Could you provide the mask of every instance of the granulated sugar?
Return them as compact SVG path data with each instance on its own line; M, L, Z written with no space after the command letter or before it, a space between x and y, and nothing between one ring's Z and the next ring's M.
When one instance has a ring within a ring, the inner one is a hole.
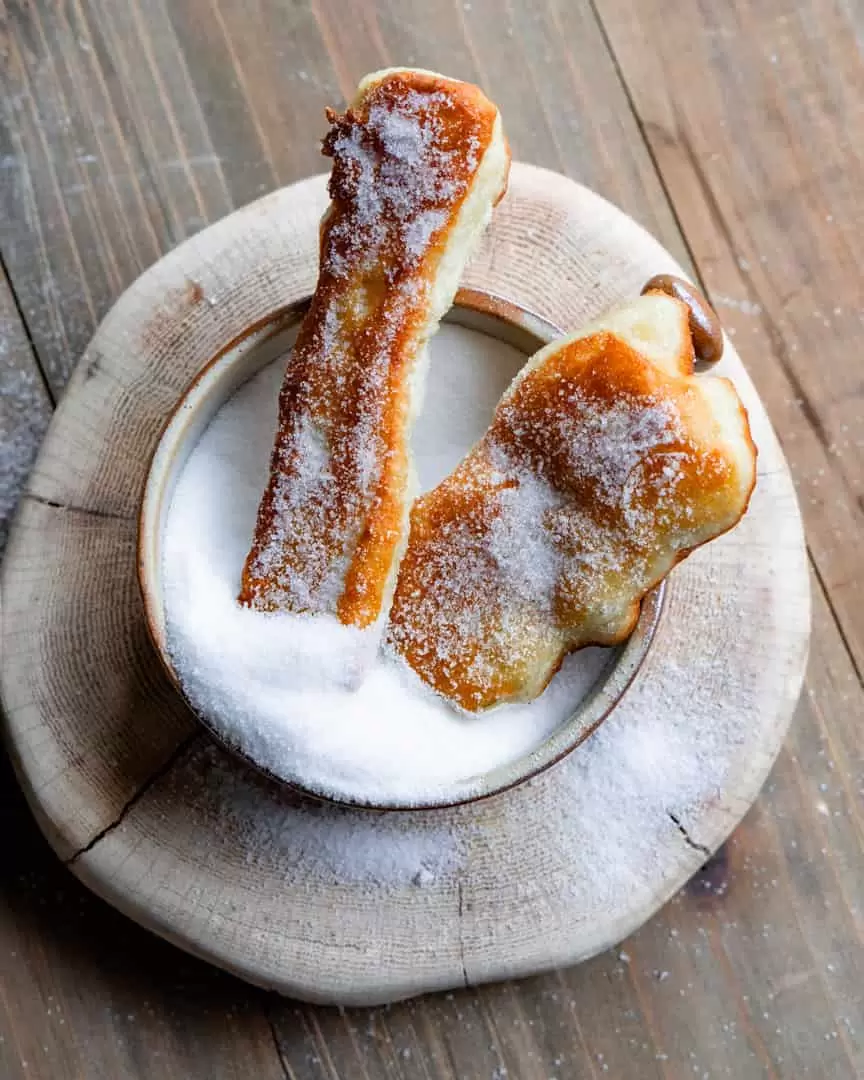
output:
M164 535L164 588L170 652L190 701L224 736L273 773L332 796L407 803L445 796L454 785L528 753L565 721L611 660L608 650L586 650L569 657L545 693L529 706L504 706L481 717L464 717L427 689L408 668L379 648L381 627L362 631L327 617L259 613L236 605L240 574L266 478L284 362L276 362L251 380L220 410L191 455L177 484ZM422 487L434 484L453 467L488 424L494 404L525 358L514 349L474 331L445 325L433 341L428 397L413 440Z

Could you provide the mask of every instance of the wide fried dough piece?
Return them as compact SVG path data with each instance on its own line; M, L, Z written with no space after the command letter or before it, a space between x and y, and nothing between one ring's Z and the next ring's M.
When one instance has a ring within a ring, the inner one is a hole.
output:
M685 554L733 526L744 513L755 481L755 452L745 411L728 379L692 375L694 358L686 304L669 296L651 292L614 311L579 334L541 350L519 374L499 404L488 432L450 476L414 504L408 549L403 560L390 617L390 642L424 681L463 710L479 711L504 702L529 701L542 692L566 653L589 644L612 644L627 638L638 617L641 599Z
M366 627L388 608L407 533L412 479L408 442L425 375L426 342L451 303L466 260L506 187L510 155L496 108L476 87L427 72L406 69L381 72L365 78L345 115L328 114L332 124L323 151L334 159L330 183L331 204L321 223L319 283L291 356L280 396L279 418L269 485L260 504L252 546L243 571L239 602L263 611L335 613L343 623Z

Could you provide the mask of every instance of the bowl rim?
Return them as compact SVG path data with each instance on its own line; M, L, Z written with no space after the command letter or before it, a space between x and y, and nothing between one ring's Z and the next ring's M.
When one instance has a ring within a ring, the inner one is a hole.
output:
M257 761L210 722L189 700L168 653L158 579L152 576L147 550L154 529L160 528L160 517L154 511L170 470L159 467L170 437L189 409L189 402L213 376L214 371L232 352L257 348L300 323L312 300L311 294L276 309L252 323L216 351L193 376L166 417L148 460L139 500L136 540L136 575L148 635L163 671L202 729L219 745L277 786L314 801L351 809L384 812L417 812L458 807L490 799L530 781L556 765L585 742L615 710L631 686L649 655L665 607L666 583L662 580L641 598L639 616L630 635L620 646L621 652L584 699L590 701L605 688L616 672L625 670L609 700L588 725L577 726L578 710L558 726L544 741L515 760L475 775L483 779L509 774L499 782L457 797L425 798L409 803L405 801L378 802L357 797L341 797L307 786L298 779L279 775ZM487 290L460 288L444 320L458 309L514 330L545 345L563 336L566 332L523 305ZM542 753L544 747L572 727L574 732L552 752Z

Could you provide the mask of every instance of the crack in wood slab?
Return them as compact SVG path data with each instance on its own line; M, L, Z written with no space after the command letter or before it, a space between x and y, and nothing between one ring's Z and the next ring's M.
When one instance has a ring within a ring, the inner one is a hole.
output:
M202 733L196 730L179 744L164 763L141 785L125 803L116 818L98 832L84 845L63 861L67 867L72 867L79 858L89 852L103 839L121 824L132 808L153 788L155 784L167 775L192 746L196 741L203 738Z
M667 811L668 816L675 825L689 847L703 854L706 858L710 858L712 854L711 850L706 846L694 840L690 835L688 831L681 821L679 817L670 811Z
M135 521L135 516L129 514L95 508L81 507L51 499L28 491L22 494L22 498L38 504L63 511L112 520Z
M458 908L458 926L459 958L463 983L465 987L469 987L470 983L468 978L465 960L465 943L463 931L464 905L464 899L463 884L461 880L457 880L457 886Z

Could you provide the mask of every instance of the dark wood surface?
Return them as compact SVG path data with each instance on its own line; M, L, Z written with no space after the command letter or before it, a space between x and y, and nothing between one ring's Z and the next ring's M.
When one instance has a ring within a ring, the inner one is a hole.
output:
M248 987L158 941L91 896L50 854L4 762L0 790L7 843L0 892L0 1075L6 1079L291 1077L297 1080L631 1077L864 1077L864 563L860 541L864 512L864 337L861 240L864 235L864 7L859 0L474 1L115 0L26 3L0 0L0 485L3 527L53 404L100 318L135 276L177 241L265 191L323 168L317 150L324 104L341 102L365 71L397 62L428 66L480 82L501 105L516 157L561 170L602 192L642 222L702 277L762 394L794 470L807 526L813 571L814 633L807 686L788 742L764 794L729 843L668 907L622 947L570 971L373 1010L341 1012L296 1005Z

